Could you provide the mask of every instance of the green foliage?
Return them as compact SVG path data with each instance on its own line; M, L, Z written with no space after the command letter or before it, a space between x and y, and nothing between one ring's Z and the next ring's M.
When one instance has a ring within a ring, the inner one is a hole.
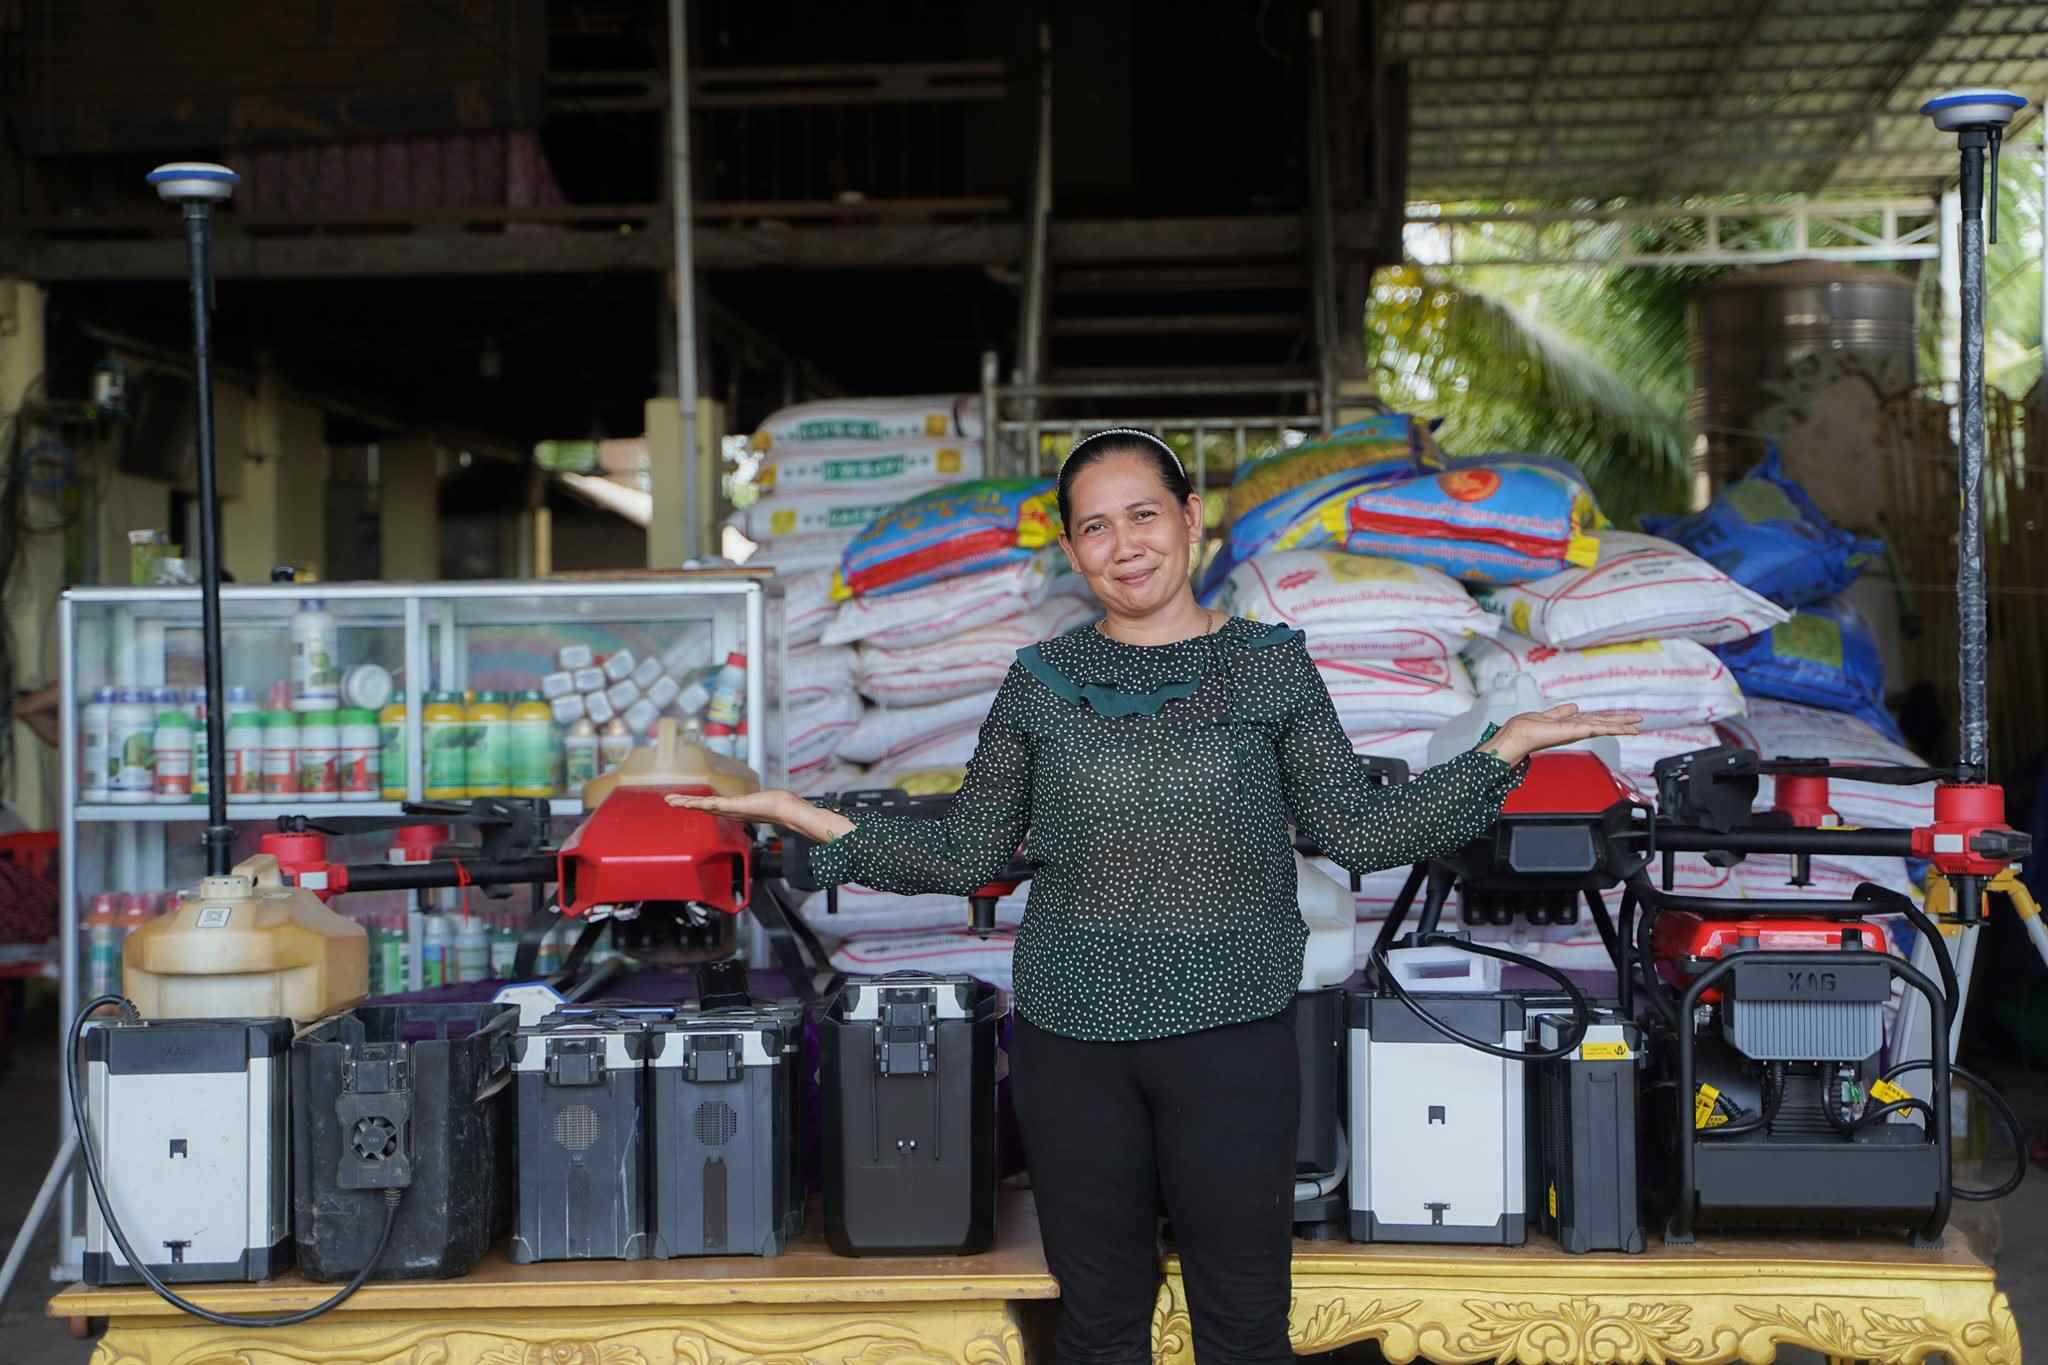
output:
M1609 516L1624 527L1642 512L1682 510L1688 493L1687 302L1693 291L1728 267L1404 266L1379 273L1365 322L1366 354L1391 408L1444 419L1438 442L1453 455L1519 450L1559 455L1582 466ZM1986 371L1991 383L2014 397L2024 394L2042 374L2043 167L2036 135L2007 148L2001 162L1998 242L1987 251ZM1924 381L1941 374L1939 270L1933 262L1894 268L1919 272L1920 371ZM1785 249L1792 245L1784 224L1761 219L1750 231L1757 247ZM1652 253L1678 245L1650 229L1635 229L1629 244L1635 252ZM1603 229L1619 247L1623 229Z
M1591 269L1512 267L1432 268L1408 266L1380 273L1367 322L1367 350L1390 407L1445 418L1438 442L1454 455L1526 450L1564 457L1583 467L1609 517L1626 526L1642 512L1676 510L1684 506L1687 469L1685 299L1702 274L1698 269Z

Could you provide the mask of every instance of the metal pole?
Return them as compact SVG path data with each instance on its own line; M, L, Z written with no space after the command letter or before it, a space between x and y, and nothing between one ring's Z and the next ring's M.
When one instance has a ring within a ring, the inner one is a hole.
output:
M233 831L227 819L226 761L218 516L211 377L210 336L211 283L209 253L210 203L186 201L183 215L188 251L194 341L204 677L207 697L206 733L209 765L208 822L204 835L208 876L222 876L229 872Z
M60 1149L39 1187L27 1216L19 1227L4 1263L0 1268L0 1303L4 1301L39 1230L47 1217L61 1187L71 1170L78 1148L78 1137L67 1122L64 1126Z
M697 425L698 385L694 278L691 235L693 194L689 148L689 110L685 0L668 0L671 149L670 179L674 256L677 385L683 450L682 467L683 556L686 561L700 557L697 492L700 457Z
M1050 24L1039 25L1039 110L1037 158L1032 201L1032 218L1025 283L1025 296L1016 371L1026 385L1036 384L1041 376L1046 302L1049 289L1048 270L1049 223L1052 193L1052 80ZM1021 415L1029 419L1037 414L1036 400L1028 400Z
M1982 488L1985 448L1983 331L1985 227L1983 218L1984 166L1988 137L1982 131L1967 131L1960 138L1962 169L1961 219L1960 514L1956 587L1958 616L1960 717L1960 763L1969 769L1972 781L1987 780L1986 613ZM1963 906L1966 918L1975 904Z
M1319 7L1308 12L1310 77L1309 156L1312 271L1317 370L1318 415L1323 433L1332 430L1335 401L1335 351L1339 327L1334 296L1336 285L1333 247L1334 231L1330 184L1323 13Z
M982 417L982 439L989 469L994 474L1008 473L1009 458L999 439L1000 407L997 394L999 382L999 362L996 352L989 350L982 354L980 405Z

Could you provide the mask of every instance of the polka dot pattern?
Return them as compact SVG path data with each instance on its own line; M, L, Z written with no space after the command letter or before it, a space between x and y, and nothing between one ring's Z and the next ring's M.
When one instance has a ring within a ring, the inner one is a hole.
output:
M1020 844L1035 871L1014 957L1016 1007L1042 1030L1085 1041L1128 1041L1172 1036L1270 1016L1289 1004L1299 980L1307 932L1298 910L1289 825L1347 869L1365 873L1450 852L1489 828L1523 771L1476 749L1392 789L1371 785L1298 632L1233 618L1212 634L1154 647L1120 643L1087 625L1019 654L991 707L954 808L939 821L847 811L857 828L811 852L812 870L823 886L852 882L889 892L967 894L1001 873Z

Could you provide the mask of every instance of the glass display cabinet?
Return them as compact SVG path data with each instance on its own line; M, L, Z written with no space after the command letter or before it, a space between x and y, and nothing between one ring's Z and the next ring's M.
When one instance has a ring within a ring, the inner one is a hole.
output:
M751 767L768 786L785 783L783 588L770 572L740 569L533 582L279 584L222 588L228 752L206 753L200 593L196 588L75 588L61 600L63 805L60 817L64 1020L95 990L117 988L120 938L202 877L207 783L226 782L238 862L282 814L308 814L331 830L336 861L381 861L404 802L488 795L547 796L560 838L581 813L580 784L614 765L666 715ZM338 899L335 907L375 928L406 918L406 893ZM66 1184L59 1274L75 1274L82 1233L81 1186ZM383 988L422 984L416 914L405 975Z

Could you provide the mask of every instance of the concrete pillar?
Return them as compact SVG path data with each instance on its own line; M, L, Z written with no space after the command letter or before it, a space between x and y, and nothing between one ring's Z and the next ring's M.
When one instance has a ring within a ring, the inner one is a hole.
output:
M240 583L267 583L271 568L282 563L318 571L325 558L325 497L329 468L324 415L316 406L285 392L271 375L262 376L245 421L246 459L239 496L223 499L223 561ZM221 440L217 443L224 456L229 443Z
M683 480L685 466L678 399L669 396L647 400L643 411L652 499L651 521L647 531L647 568L673 568L682 564L684 541L683 527L684 511Z
M432 440L419 436L404 436L379 443L379 506L382 579L393 582L431 581L439 578L438 505L439 449Z
M644 419L652 497L652 518L647 537L647 565L651 568L674 568L682 565L686 543L683 483L690 462L684 459L678 400L671 398L653 398L645 402ZM722 402L699 398L696 448L702 456L693 463L698 481L694 505L699 518L697 540L702 555L718 554L723 502L721 491L722 460L720 454L726 412Z
M58 680L56 601L64 586L64 539L60 534L29 537L11 575L3 606L14 654L17 688L33 689ZM44 291L30 282L0 277L0 412L16 414L45 367ZM57 756L33 731L18 721L12 725L13 760L8 769L5 799L31 828L50 828L56 824L61 785ZM31 497L30 513L40 520L51 518L57 510ZM15 528L0 528L0 535L13 536ZM13 553L13 545L0 545L0 553Z

